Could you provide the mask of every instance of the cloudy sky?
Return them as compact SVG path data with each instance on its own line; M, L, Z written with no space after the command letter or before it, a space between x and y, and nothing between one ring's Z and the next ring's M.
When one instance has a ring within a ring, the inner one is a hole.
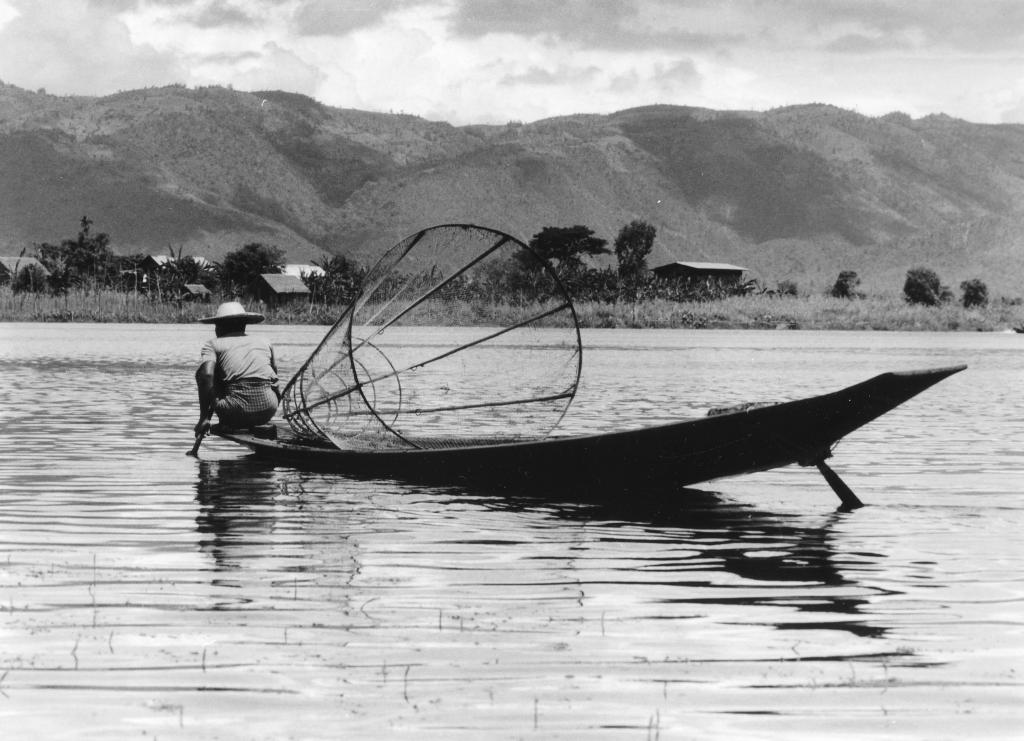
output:
M123 90L181 82L189 86L230 85L239 90L278 89L302 93L333 106L408 113L457 124L526 121L579 112L601 113L655 103L756 110L819 101L877 116L897 109L916 117L939 112L977 122L1024 122L1024 3L1020 0L0 0L0 81L56 94L103 95Z

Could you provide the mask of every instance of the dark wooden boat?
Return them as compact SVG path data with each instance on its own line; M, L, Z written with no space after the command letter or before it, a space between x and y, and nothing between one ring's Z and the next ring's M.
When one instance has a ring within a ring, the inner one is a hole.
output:
M250 448L258 456L283 464L362 477L374 477L438 483L483 483L503 485L557 485L579 493L632 490L638 487L686 486L714 479L767 470L794 464L817 467L848 508L862 504L825 462L837 441L945 378L964 369L960 366L918 371L885 373L832 393L775 404L755 404L714 411L709 416L639 429L579 436L551 436L534 440L477 444L465 439L426 438L409 440L410 446L397 449L343 449L329 443L299 439L284 429L272 426L244 431L215 427L213 433Z
M840 439L963 367L884 374L833 393L777 404L751 404L714 411L705 417L640 429L572 436L553 435L577 391L582 367L582 347L578 319L569 293L550 264L527 245L503 232L473 225L449 224L424 229L395 244L363 277L362 289L285 387L282 400L283 425L241 431L214 427L214 434L251 448L258 456L283 464L356 476L446 484L485 484L490 487L559 491L574 498L621 498L624 491L654 491L795 464L817 467L848 508L862 504L825 462ZM435 317L497 295L513 298L516 311L504 327L473 326L410 342L408 335L393 339L397 326L429 324Z

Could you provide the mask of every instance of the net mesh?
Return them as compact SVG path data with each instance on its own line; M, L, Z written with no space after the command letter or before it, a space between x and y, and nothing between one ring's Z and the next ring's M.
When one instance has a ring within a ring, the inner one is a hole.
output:
M283 415L299 437L329 440L341 448L399 449L495 443L543 437L559 423L577 391L581 367L580 334L572 302L551 267L520 241L495 230L469 225L443 225L417 232L391 248L365 276L362 291L284 389ZM484 314L503 318L487 327L476 326Z

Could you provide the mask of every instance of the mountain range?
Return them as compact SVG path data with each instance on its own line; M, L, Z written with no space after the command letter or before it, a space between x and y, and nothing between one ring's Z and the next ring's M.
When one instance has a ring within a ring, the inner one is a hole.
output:
M501 229L526 241L545 226L585 225L611 244L622 226L637 218L657 227L649 267L680 259L738 264L768 286L789 279L805 290L827 290L841 270L856 270L867 290L899 292L907 269L930 266L955 290L960 281L977 277L1002 296L1024 295L1024 126L971 123L939 114L914 119L900 112L874 118L820 103L753 112L662 105L499 125L456 126L412 116L330 107L296 93L174 86L127 91L104 97L59 97L0 83L0 254L74 236L85 214L120 253L166 254L170 250L216 259L250 241L279 246L291 262L307 262L340 253L368 266L381 251L414 231L433 224L465 222Z

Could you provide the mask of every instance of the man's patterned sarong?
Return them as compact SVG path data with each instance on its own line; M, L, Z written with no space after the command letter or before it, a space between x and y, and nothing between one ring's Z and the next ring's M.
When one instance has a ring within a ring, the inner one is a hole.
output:
M223 395L217 399L215 410L221 424L233 428L246 428L267 423L273 418L278 406L278 396L270 381L253 379L244 379L228 384Z

